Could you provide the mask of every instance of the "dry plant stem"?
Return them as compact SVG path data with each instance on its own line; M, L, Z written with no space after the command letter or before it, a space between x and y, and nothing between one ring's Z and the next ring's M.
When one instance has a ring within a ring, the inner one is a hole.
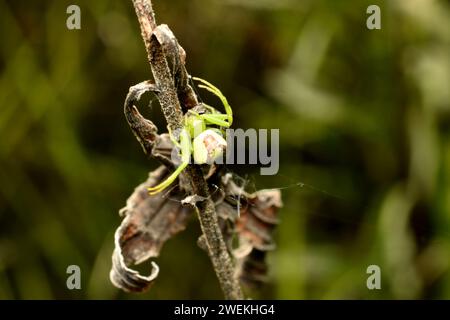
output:
M243 299L243 295L238 281L235 275L233 264L229 255L219 227L215 206L210 196L207 184L199 167L195 165L189 165L186 170L186 175L191 184L192 194L195 194L206 200L201 201L196 204L198 216L200 221L202 231L205 236L208 252L226 299ZM150 0L133 0L133 4L140 24L141 32L147 52L156 87L159 89L157 95L170 130L174 132L182 128L183 118L183 114L175 86L175 82L171 74L164 52L162 45L158 40L153 31L156 27L156 21Z

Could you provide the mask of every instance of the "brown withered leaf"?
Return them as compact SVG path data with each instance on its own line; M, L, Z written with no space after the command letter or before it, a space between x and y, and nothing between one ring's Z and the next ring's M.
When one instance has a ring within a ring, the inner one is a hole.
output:
M261 190L251 195L247 198L248 206L242 210L239 218L236 223L236 231L239 236L241 247L251 246L251 250L248 255L242 256L236 255L237 261L237 271L241 282L249 286L253 286L257 287L266 281L267 265L265 260L267 251L275 249L275 244L273 238L273 231L278 223L277 214L278 210L282 205L280 190L273 189L271 190Z
M115 234L115 247L112 258L113 266L109 276L114 285L126 291L139 292L146 290L157 276L160 268L152 261L152 273L148 276L142 276L137 271L130 269L130 266L142 263L147 260L158 256L165 242L175 234L185 229L187 221L193 211L189 207L181 206L180 202L184 197L184 193L180 192L178 187L168 188L166 192L162 192L152 196L148 194L147 187L158 183L164 180L170 172L163 166L149 174L148 179L137 187L133 193L128 199L126 206L119 213L125 217Z
M273 238L273 231L278 223L277 215L278 209L282 207L281 192L277 189L261 190L251 194L246 192L233 181L231 175L228 174L222 177L222 182L225 193L224 199L217 204L217 212L222 219L227 219L232 222L230 228L230 224L222 224L224 236L228 241L229 248L236 260L237 270L237 274L241 282L250 286L259 286L266 280L267 266L265 260L266 252L275 249L275 244ZM238 248L233 248L232 241L237 236L238 244Z

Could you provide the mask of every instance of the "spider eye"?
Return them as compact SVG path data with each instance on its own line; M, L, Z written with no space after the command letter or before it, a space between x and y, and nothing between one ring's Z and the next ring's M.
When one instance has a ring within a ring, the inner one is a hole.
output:
M203 132L196 137L193 142L193 154L195 163L200 164L211 164L222 157L227 145L226 141L220 134L213 130L209 129Z

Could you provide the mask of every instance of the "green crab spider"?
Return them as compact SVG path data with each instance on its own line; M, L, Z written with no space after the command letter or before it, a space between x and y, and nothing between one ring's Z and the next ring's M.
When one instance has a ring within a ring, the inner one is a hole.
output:
M165 180L156 186L150 187L148 189L150 195L156 194L167 188L179 175L188 166L192 153L195 163L200 164L210 164L223 155L227 145L224 136L223 128L229 128L233 121L233 115L231 107L226 98L219 89L204 79L193 77L192 79L201 82L198 87L206 90L217 96L221 101L224 107L226 114L221 113L213 107L203 103L193 110L189 110L184 116L184 126L181 131L179 137L179 142L173 135L169 129L169 134L173 143L179 148L181 157L181 163L171 175Z

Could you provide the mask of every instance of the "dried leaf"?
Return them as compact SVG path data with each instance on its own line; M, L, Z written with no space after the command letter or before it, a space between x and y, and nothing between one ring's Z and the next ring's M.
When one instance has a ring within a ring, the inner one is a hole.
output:
M273 238L273 231L278 223L277 215L278 209L282 207L281 196L281 192L276 189L271 190L262 190L250 195L247 199L247 207L243 208L239 217L236 222L236 231L239 236L240 245L244 247L250 245L252 249L247 256L237 258L237 263L238 275L241 281L250 286L259 286L266 281L267 265L265 259L267 251L275 249L275 244Z
M241 208L240 215L236 222L236 230L240 237L251 243L253 247L262 251L266 251L274 249L275 245L272 238L272 231L278 223L278 220L276 216L278 209L282 206L281 199L281 194L279 190L275 189L271 190L262 190L248 196L245 207Z
M148 195L147 187L158 183L166 178L168 170L162 166L149 175L148 179L137 187L127 201L127 205L120 212L125 217L115 235L115 249L113 255L113 267L110 274L111 281L118 287L127 291L140 292L148 288L158 274L158 266L152 262L153 268L150 276L144 277L128 267L139 264L151 258L157 257L165 242L175 234L185 229L188 219L192 213L192 209L181 205L181 201L184 197L184 193L180 192L176 187L169 192L162 192L152 196Z
M227 174L222 177L222 181L225 194L223 201L219 201L217 205L217 212L221 218L232 222L232 227L223 223L223 233L236 260L237 264L237 273L241 281L246 284L256 286L264 282L266 278L267 266L265 260L266 252L275 248L275 244L273 240L273 231L278 223L277 215L278 209L282 207L281 193L278 189L262 190L252 194L248 193L234 183L231 175ZM232 243L236 235L239 244L237 248L233 248ZM239 214L237 214L237 206L239 209Z

